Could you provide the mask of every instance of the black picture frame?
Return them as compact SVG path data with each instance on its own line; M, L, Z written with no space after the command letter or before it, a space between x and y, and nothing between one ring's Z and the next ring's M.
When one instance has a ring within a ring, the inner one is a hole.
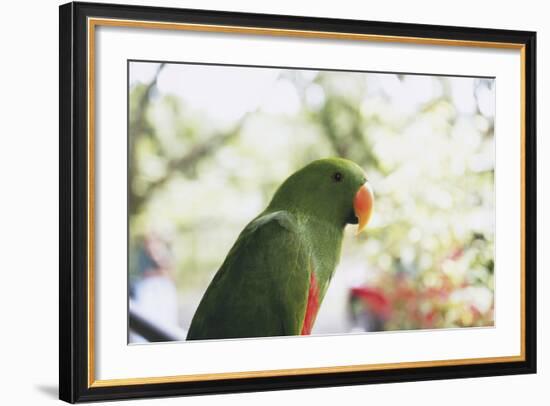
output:
M63 4L59 9L60 25L59 39L60 59L60 101L59 110L60 135L59 146L60 216L59 285L59 351L60 355L59 396L63 401L74 402L137 398L289 389L488 376L535 373L536 369L536 38L536 32L349 20L152 7L86 3ZM89 287L87 278L88 256L88 208L89 204L87 162L88 89L87 21L90 17L178 23L187 23L335 33L344 33L464 41L476 41L517 44L523 48L524 56L524 189L524 298L524 359L518 361L344 372L180 382L152 383L95 387L89 383L88 320Z

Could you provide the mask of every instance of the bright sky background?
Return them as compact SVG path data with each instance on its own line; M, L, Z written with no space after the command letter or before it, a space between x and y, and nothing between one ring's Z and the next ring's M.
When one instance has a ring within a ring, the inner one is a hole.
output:
M239 120L244 114L259 109L272 114L281 113L291 115L299 110L301 103L294 87L286 78L280 78L281 69L179 64L167 64L157 79L159 92L163 94L174 94L194 109L200 110L222 126ZM440 82L433 80L433 76L407 75L400 81L396 75L381 73L371 73L364 76L369 85L367 95L382 91L391 101L397 114L408 115L415 113L422 104L440 95L442 91ZM457 78L449 77L453 102L459 113L472 114L477 107L473 92L475 78ZM159 67L158 63L141 63L132 63L130 71L130 87L137 82L147 83L151 81ZM494 92L487 88L483 88L478 95L480 111L486 116L493 117L495 113ZM320 104L324 101L323 89L313 83L307 94L307 103ZM317 71L301 71L304 78L314 81ZM340 83L343 92L354 92L353 88L346 89L345 83Z

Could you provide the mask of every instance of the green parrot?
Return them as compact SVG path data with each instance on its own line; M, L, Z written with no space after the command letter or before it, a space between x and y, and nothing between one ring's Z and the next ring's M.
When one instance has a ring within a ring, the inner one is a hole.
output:
M358 233L364 229L370 218L373 208L374 198L372 190L362 169L351 161L339 158L328 158L314 161L288 177L277 190L267 208L249 223L240 234L206 291L193 317L186 339L195 340L297 335L310 334L318 311L340 257L344 229L347 224L358 224Z

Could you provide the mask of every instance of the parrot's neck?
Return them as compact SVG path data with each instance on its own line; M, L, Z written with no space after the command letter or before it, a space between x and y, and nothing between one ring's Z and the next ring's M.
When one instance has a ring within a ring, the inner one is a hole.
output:
M331 223L313 218L309 216L299 216L299 222L311 240L311 246L315 262L314 266L319 288L319 298L321 302L340 259L341 249L343 237L344 227L335 225Z

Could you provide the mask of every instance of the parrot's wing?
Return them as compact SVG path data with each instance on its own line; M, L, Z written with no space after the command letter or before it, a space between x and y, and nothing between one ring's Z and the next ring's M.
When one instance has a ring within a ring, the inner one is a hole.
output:
M301 334L308 297L309 280L312 264L310 249L301 235L298 224L294 216L287 212L281 211L262 216L251 222L242 232L206 291L193 319L187 339L229 338L292 335Z

